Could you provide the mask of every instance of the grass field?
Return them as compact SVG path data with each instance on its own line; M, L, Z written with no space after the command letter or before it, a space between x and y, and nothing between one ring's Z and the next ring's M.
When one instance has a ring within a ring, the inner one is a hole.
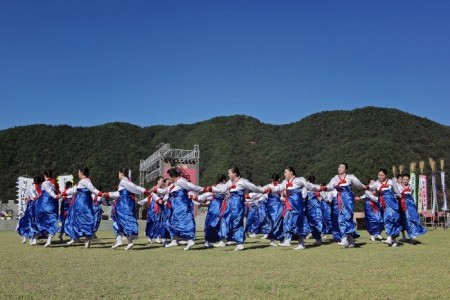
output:
M244 298L299 298L308 297L341 299L345 298L358 299L407 299L450 298L450 230L437 229L421 238L421 244L413 246L408 244L392 249L383 244L370 242L365 231L358 241L359 247L354 249L341 249L335 244L325 244L320 247L312 247L312 241L307 241L307 250L294 252L291 248L269 247L267 241L247 238L246 251L235 252L233 247L217 249L204 249L201 243L202 237L199 232L197 245L190 251L183 251L182 247L166 249L156 245L146 245L146 238L139 239L134 249L126 252L121 248L113 251L110 247L114 241L112 231L99 231L99 240L92 245L91 249L84 249L83 245L69 246L56 244L46 249L41 246L32 247L20 244L20 238L15 232L0 232L1 275L0 284L0 299L35 298L60 299L71 298L85 299L100 298Z

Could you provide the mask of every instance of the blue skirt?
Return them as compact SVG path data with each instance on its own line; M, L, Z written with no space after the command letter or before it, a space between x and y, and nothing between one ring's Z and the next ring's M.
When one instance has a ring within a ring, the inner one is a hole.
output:
M331 227L334 241L341 241L342 237L340 230L339 223L339 207L337 198L333 198L331 205Z
M267 215L269 220L270 226L270 230L268 236L268 240L282 240L284 236L283 233L283 226L282 209L283 211L282 203L279 197L275 195L269 194L267 202Z
M215 196L213 200L209 204L205 222L204 232L205 236L205 241L213 243L220 241L222 239L220 227L221 227L221 214L220 216L222 206L225 196Z
M330 203L329 203L324 200L320 201L322 213L323 221L323 228L322 230L323 234L330 234L332 233L331 216L331 207Z
M94 203L93 207L94 217L95 218L94 225L94 232L97 232L100 225L100 223L102 219L103 210L102 209L102 205L100 204L95 205Z
M41 236L55 235L57 231L58 213L59 205L58 201L45 191L43 191L40 197L36 200L35 209L35 218L36 222L37 234Z
M338 204L339 214L338 218L340 234L343 236L351 235L354 237L356 237L355 233L356 229L353 217L354 215L354 195L351 190L350 186L341 187L338 196ZM340 198L342 200L339 202Z
M384 220L385 228L387 236L397 237L401 230L400 219L399 208L399 204L394 194L391 190L387 190L382 192L382 196L384 199L385 203L384 216Z
M18 227L17 230L18 234L28 239L31 239L37 232L35 217L35 201L31 200L26 203L28 204L27 205L24 214L20 219L18 223Z
M382 218L380 208L380 204L366 199L365 202L364 206L365 220L365 225L368 232L371 236L375 236L380 235L384 227L383 219Z
M288 195L288 199L286 199L287 205L287 210L283 220L283 227L284 235L285 239L291 240L293 236L299 236L303 235L304 217L304 202L301 191L300 189L287 190Z
M138 237L138 225L136 217L136 203L130 192L125 189L119 190L120 196L116 199L115 215L115 219L118 227L118 231L127 237Z
M169 200L165 206L162 215L162 219L160 229L161 238L168 239L173 239L173 237L169 229L170 227L170 223L171 217L173 212L171 204L172 202L170 197Z
M171 193L172 200L171 201L172 208L172 212L169 223L169 232L172 237L178 237L185 240L191 240L195 239L195 221L193 211L193 205L191 200L189 199L187 191L182 189Z
M161 228L162 216L164 212L163 209L163 205L159 205L157 201L154 200L153 199L147 209L147 215L146 232L146 236L151 239L155 239L159 237L161 237Z
M244 195L243 191L236 191L231 193L223 217L221 227L221 236L225 237L229 241L233 241L239 244L243 244L245 240L244 227L244 212L245 208Z
M59 219L60 227L59 225L58 232L60 233L64 233L64 227L70 205L70 203L71 199L63 199L61 202L60 208Z
M255 234L257 233L259 224L258 209L257 205L254 203L250 203L247 207L247 214L245 224L245 232L247 233L251 233Z
M425 234L427 231L425 227L420 223L420 219L414 200L410 194L406 198L406 210L405 214L406 218L407 231L410 238Z
M323 227L323 221L322 210L320 202L317 198L313 192L308 192L308 198L306 201L306 206L305 208L307 221L309 224L313 238L317 240L321 238Z
M257 206L258 210L258 225L257 229L255 233L266 234L270 233L270 225L267 212L266 202L264 201L260 201Z
M78 189L76 194L74 196L73 203L68 210L67 217L65 221L64 228L65 233L72 239L77 239L83 237L92 237L94 230L95 219L93 209L93 201L91 193L88 189Z

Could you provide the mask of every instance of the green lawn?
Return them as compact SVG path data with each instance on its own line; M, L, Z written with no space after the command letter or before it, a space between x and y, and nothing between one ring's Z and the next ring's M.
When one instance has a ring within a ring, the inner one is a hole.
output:
M114 251L110 247L114 241L112 232L106 231L99 232L100 239L87 250L81 245L67 247L59 243L45 249L41 246L21 245L19 236L13 232L0 232L1 267L0 272L0 299L33 298L61 299L68 298L88 299L95 298L265 298L294 298L309 297L341 299L345 298L362 299L435 298L450 299L450 230L437 229L421 238L422 243L414 246L406 244L393 249L378 242L372 244L365 231L358 241L359 247L354 249L341 249L335 244L325 244L320 247L312 247L312 241L307 241L307 250L296 252L292 248L268 247L268 241L248 238L245 251L234 252L232 247L217 249L204 249L201 243L202 237L199 232L197 245L190 251L183 251L182 247L166 249L156 245L147 246L145 237L138 240L134 249L127 252L120 248Z

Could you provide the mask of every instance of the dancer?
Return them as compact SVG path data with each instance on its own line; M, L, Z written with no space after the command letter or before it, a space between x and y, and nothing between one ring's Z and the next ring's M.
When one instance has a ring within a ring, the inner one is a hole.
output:
M64 231L65 223L65 219L66 221L68 211L72 200L72 196L65 196L61 198L60 204L59 221L60 225L58 229L60 242L64 241L63 240L63 237L65 230ZM73 187L73 183L71 181L67 181L66 183L65 181L65 187L64 192Z
M47 236L47 241L44 247L49 247L51 243L53 237L57 231L58 211L59 206L57 199L57 189L55 185L54 186L55 181L53 177L52 171L48 169L44 171L44 178L45 180L42 184L42 193L37 200L35 207L36 226L37 230L34 238L37 238L39 236Z
M283 204L281 200L281 192L274 192L274 187L278 186L280 178L279 174L276 173L272 175L272 183L269 184L262 187L265 190L271 190L271 192L267 194L267 202L266 206L267 210L267 216L269 221L270 227L267 237L270 241L270 246L277 246L276 241L280 241L284 238L283 231L283 217L282 219Z
M226 239L228 245L236 243L237 245L234 251L240 251L244 249L244 245L243 244L245 240L244 226L245 194L246 191L251 191L259 193L263 193L265 191L261 188L256 186L248 180L241 177L240 170L236 167L232 167L228 172L229 181L225 184L221 186L210 187L206 188L207 191L211 191L214 193L228 193L230 194L223 216L221 228L222 232L222 240L214 245L216 247L222 247L226 246L224 240Z
M199 200L207 201L208 199L210 200L204 226L205 243L204 243L206 247L212 247L214 243L221 241L222 237L221 232L221 224L223 213L222 209L224 206L224 202L226 197L226 193L219 193L221 192L212 194L206 193L202 195L202 200L199 195ZM220 189L226 189L224 188L226 181L226 176L222 174L218 176L216 183L214 186Z
M306 219L310 227L312 236L315 240L315 245L322 245L322 241L323 219L321 205L319 200L320 194L319 192L308 191L305 200L305 213ZM308 176L308 182L315 185L315 176Z
M425 227L420 223L420 218L414 200L412 196L412 190L409 184L410 180L410 174L404 174L402 178L402 183L399 187L400 192L401 196L401 203L400 210L404 213L407 233L410 239L410 243L413 244L417 241L417 237L426 233L427 231Z
M375 242L377 238L382 241L381 232L384 227L383 219L381 213L381 207L375 192L367 190L363 196L359 197L355 197L355 201L360 201L358 200L364 199L365 200L364 204L365 224L366 229L370 235L371 241ZM369 180L369 186L373 184L375 180Z
M279 192L285 192L285 198L286 212L283 221L284 241L278 246L290 247L292 238L298 237L299 245L293 250L300 250L305 249L303 233L304 217L304 199L302 194L302 190L305 186L308 191L319 191L320 187L307 182L304 177L297 177L296 171L293 167L289 167L284 170L285 179L281 185L274 186L268 193Z
M377 191L379 196L379 202L380 202L385 204L384 215L384 222L387 238L384 242L393 247L399 246L396 238L399 234L401 229L400 221L399 208L399 204L395 196L401 197L398 188L397 184L392 180L387 178L387 169L380 169L378 173L378 180L369 186L370 191Z
M35 207L36 201L40 196L42 192L41 185L44 180L44 178L40 175L33 178L34 183L29 188L27 191L26 200L27 202L24 214L20 219L18 223L17 231L19 235L23 237L22 243L26 243L27 239L31 240L30 241L30 245L36 245L36 240L35 235L37 231L36 225L35 214Z
M158 188L154 189L154 192L161 194L170 194L171 215L168 223L168 227L172 240L166 247L178 246L178 240L187 240L187 244L184 250L189 250L196 243L194 242L195 236L195 220L193 212L193 204L191 199L189 199L188 191L201 192L205 189L204 188L191 183L181 176L180 172L175 167L167 171L167 173L172 183L170 186L164 189Z
M148 195L149 191L142 187L136 185L131 181L129 177L130 172L128 168L121 168L118 172L118 177L120 180L118 191L114 192L108 192L103 195L106 198L111 198L116 199L117 197L115 208L115 220L117 224L119 234L123 234L127 239L128 244L125 250L130 250L134 245L134 241L138 236L138 224L136 216L136 202L133 194L141 194ZM114 249L120 246L120 244L116 243L111 247Z
M338 175L332 178L328 185L322 188L324 191L330 191L336 189L338 193L337 196L338 212L339 210L338 218L340 233L342 237L341 242L337 243L341 246L353 248L355 245L355 238L358 236L353 218L354 212L354 195L351 189L352 186L358 189L366 189L367 187L362 184L357 177L351 174L347 174L348 168L348 163L341 163L338 168Z
M89 167L83 167L78 170L78 176L80 180L77 185L67 190L59 196L62 197L73 195L73 203L70 207L67 213L67 217L65 221L64 228L65 232L71 239L66 245L70 245L80 238L85 236L85 248L89 248L91 244L91 240L94 233L95 219L93 208L93 204L92 193L99 196L103 196L103 193L94 187L89 177Z

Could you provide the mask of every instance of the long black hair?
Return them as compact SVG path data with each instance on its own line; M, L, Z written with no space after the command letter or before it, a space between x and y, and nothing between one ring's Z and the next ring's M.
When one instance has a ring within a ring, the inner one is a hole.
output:
M226 176L224 174L220 174L217 179L216 184L223 183L226 181Z
M175 168L172 168L168 170L167 173L170 177L178 177L180 176L180 172Z
M53 178L53 171L50 169L46 169L45 171L44 169L43 175L47 177L48 178Z
M123 175L129 179L130 179L129 176L129 169L127 168L122 168L118 170L120 171L119 172L123 174Z
M271 179L272 177L272 181L277 181L277 183L280 179L280 175L278 173L274 173L273 175L272 173Z
M241 175L239 168L235 166L233 166L233 167L229 169L232 173L236 174L236 176L240 177Z
M293 173L294 177L298 176L296 174L296 173L295 169L291 166L290 166L285 169Z
M79 167L79 171L82 173L83 173L84 176L89 177L89 168L85 166L80 168Z

